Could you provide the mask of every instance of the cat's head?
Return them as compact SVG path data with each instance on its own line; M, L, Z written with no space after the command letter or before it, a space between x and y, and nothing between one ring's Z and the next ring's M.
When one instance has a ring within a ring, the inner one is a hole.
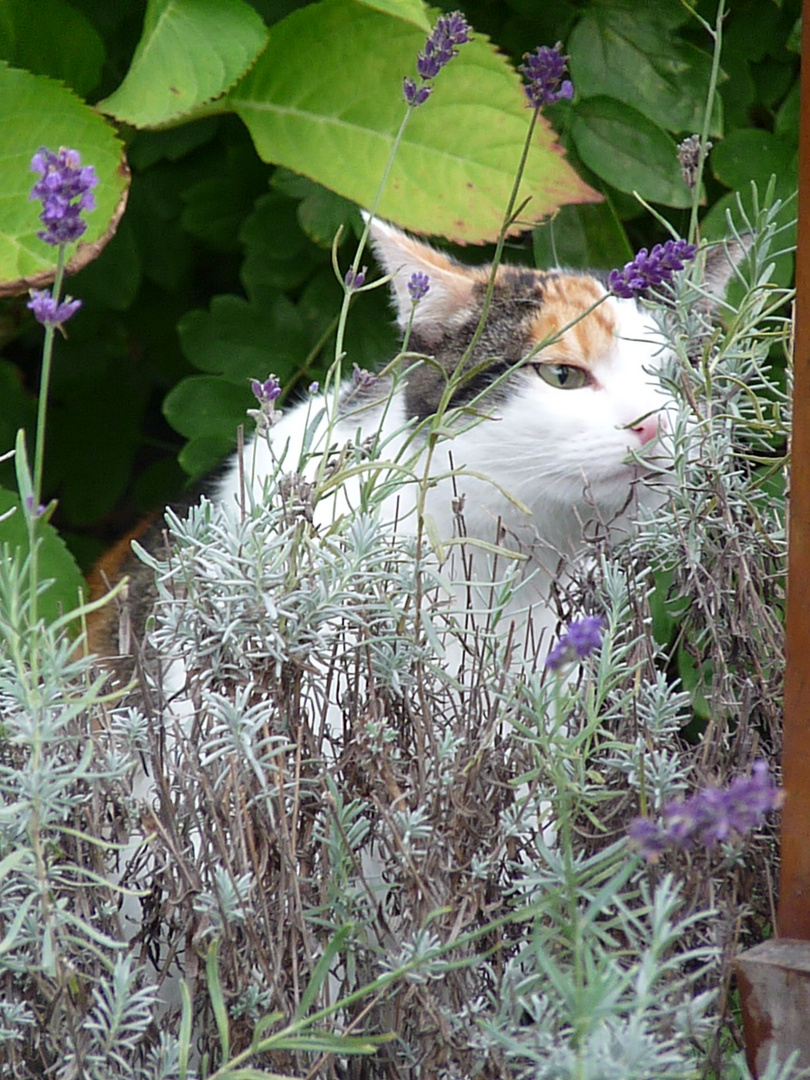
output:
M669 403L655 374L666 354L662 336L649 311L633 301L608 295L601 274L499 266L486 323L478 329L491 267L469 268L384 222L372 222L371 245L390 280L400 328L411 327L408 351L432 357L410 369L406 381L406 409L409 417L422 420L435 412L450 376L461 368L461 378L450 403L455 406L472 403L487 417L464 442L464 463L506 486L534 511L538 504L551 513L555 505L567 510L595 504L608 515L621 509L643 469L633 459L633 452L643 452L653 462L660 428L666 425ZM733 266L726 256L712 267L712 290L720 296ZM429 292L414 306L408 284L415 273L429 275ZM476 335L477 339L467 360L463 356Z

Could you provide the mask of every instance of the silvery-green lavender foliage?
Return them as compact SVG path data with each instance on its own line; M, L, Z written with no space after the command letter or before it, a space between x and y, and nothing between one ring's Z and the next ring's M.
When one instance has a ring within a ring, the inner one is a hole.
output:
M678 360L667 376L685 405L671 437L675 464L667 505L623 547L601 550L561 595L561 609L600 611L606 624L600 651L569 672L506 670L501 643L481 619L450 610L443 574L425 542L394 535L380 523L372 456L363 512L327 527L313 525L311 488L280 475L237 527L206 500L185 519L170 514L171 556L155 562L160 600L142 657L145 702L105 700L101 682L58 627L25 636L25 575L10 558L0 559L0 711L0 1049L15 1076L32 1076L44 1062L60 1077L190 1077L207 1062L223 1078L245 1060L257 1027L279 1041L249 1063L291 1075L330 1076L332 1055L345 1077L361 1076L354 1036L393 1032L397 1039L362 1057L365 1076L638 1079L697 1076L714 1052L725 940L710 895L677 880L678 862L644 868L622 838L629 819L689 791L706 774L698 753L680 739L693 707L651 631L650 607L663 587L690 601L681 638L706 670L704 692L713 705L712 769L740 772L751 761L753 722L732 736L723 714L775 691L779 643L776 615L755 621L780 590L785 548L780 505L763 474L779 472L785 397L765 368L768 349L784 330L767 273L770 210L762 210L752 250L754 284L722 333L697 322L694 286L682 285L662 317ZM698 878L737 882L742 859L728 849ZM469 659L463 680L448 675L442 664L461 638ZM766 665L736 664L764 645L776 650ZM749 619L742 625L732 588L744 591ZM720 896L728 916L742 900L732 888ZM514 572L505 566L502 597L514 586Z

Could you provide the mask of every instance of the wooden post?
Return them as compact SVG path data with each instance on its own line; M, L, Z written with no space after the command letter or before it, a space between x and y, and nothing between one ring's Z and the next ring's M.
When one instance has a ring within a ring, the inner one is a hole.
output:
M787 655L783 751L783 784L787 795L782 815L780 890L778 914L778 936L810 941L810 72L803 70L810 59L810 0L803 0L802 46L805 62L802 66L799 181L794 363L795 370L790 497L789 502L789 557L787 623Z
M799 150L799 179L794 356L794 382L789 511L789 548L786 667L783 748L783 785L787 796L782 815L780 885L776 938L743 953L736 962L749 1067L754 1076L762 1075L772 1052L781 1065L796 1051L798 1067L810 1067L810 71L804 70L810 60L810 0L803 0L801 111Z

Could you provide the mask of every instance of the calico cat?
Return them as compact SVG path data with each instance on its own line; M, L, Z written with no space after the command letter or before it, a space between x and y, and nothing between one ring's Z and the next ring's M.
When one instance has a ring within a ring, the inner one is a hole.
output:
M375 255L390 280L398 324L403 334L409 329L408 354L396 375L375 379L359 372L335 395L331 392L286 411L268 434L246 448L242 465L233 460L215 489L214 499L235 509L244 496L240 486L246 481L253 501L262 501L264 481L276 471L298 473L306 434L309 463L304 472L311 479L325 450L375 440L384 459L415 459L415 472L424 472L432 418L445 400L450 437L436 443L427 469L432 479L422 509L442 543L462 533L473 553L473 570L453 564L456 603L470 605L469 577L478 585L474 606L485 609L490 601L485 584L493 579L492 558L473 548L476 540L520 554L522 585L504 613L503 626L532 624L531 649L547 651L557 615L549 606L549 589L562 562L582 551L584 533L597 524L616 527L635 503L656 499L643 478L660 467L659 435L666 426L667 403L655 374L664 354L661 337L649 313L632 301L609 297L598 275L499 266L486 322L479 333L479 323L491 267L470 269L388 224L373 221L370 236ZM417 484L398 487L381 516L396 520L399 532L418 530ZM315 520L325 521L359 504L359 482L315 507ZM414 275L427 275L428 292L415 304L408 286Z
M609 295L599 273L499 266L485 324L479 325L491 268L470 268L378 219L369 231L373 250L390 283L399 329L408 335L408 351L395 372L379 378L360 372L340 386L287 410L269 431L255 436L215 483L210 497L234 516L266 497L267 480L277 474L323 480L327 460L349 444L357 452L373 443L380 457L407 463L413 472L430 474L423 504L417 510L418 484L400 485L382 511L399 532L417 533L420 513L430 522L430 535L445 543L460 535L490 551L454 568L451 576L458 605L470 604L470 585L477 585L478 607L487 607L486 583L492 581L492 544L519 555L522 584L508 604L500 624L513 632L531 623L532 633L523 646L534 662L548 651L557 616L548 596L563 562L581 554L594 527L617 529L626 525L635 507L660 499L647 480L666 466L665 440L670 404L656 375L667 355L663 339L649 311L635 301ZM154 598L151 569L130 564L134 639L138 639ZM324 523L360 504L360 479L354 478L314 506L314 521ZM736 258L726 248L708 252L705 271L706 296L722 297ZM112 644L116 614L109 608L91 629L91 646L106 654L128 651ZM428 276L428 292L415 304L409 288L414 275ZM439 441L431 436L431 419L444 402L445 414ZM115 576L124 547L102 567L104 580ZM155 547L160 532L156 529L143 543Z

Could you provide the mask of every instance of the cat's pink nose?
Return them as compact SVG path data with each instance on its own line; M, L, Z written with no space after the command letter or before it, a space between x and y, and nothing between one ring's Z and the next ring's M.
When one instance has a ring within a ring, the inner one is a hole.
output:
M638 437L642 446L645 445L659 436L662 427L660 418L656 413L646 418L631 429Z

